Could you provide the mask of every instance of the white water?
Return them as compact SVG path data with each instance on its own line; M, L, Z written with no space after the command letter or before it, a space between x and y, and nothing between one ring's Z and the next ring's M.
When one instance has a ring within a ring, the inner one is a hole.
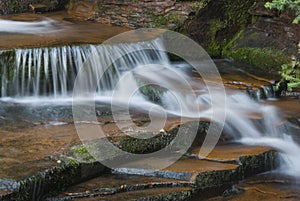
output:
M60 24L56 21L51 19L47 19L42 21L38 21L30 22L20 21L6 20L0 19L0 32L12 33L31 34L35 34L35 35L39 34L54 33L58 31L60 29L58 25Z
M223 108L217 105L217 110L212 110L212 101L206 88L187 75L178 67L171 65L166 54L155 50L163 48L159 39L151 41L132 44L75 46L71 46L55 48L17 49L12 63L14 67L9 66L3 58L8 60L4 53L0 53L1 81L1 101L38 104L47 102L51 104L59 102L72 102L71 92L78 71L88 57L90 62L88 66L90 75L85 84L92 86L95 72L99 77L103 70L99 68L105 64L111 64L111 54L119 55L120 59L107 71L99 82L98 91L95 96L96 100L107 103L112 103L120 107L131 107L152 114L157 117L168 115L211 119L212 113L226 109L227 114L225 127L225 131L233 136L239 142L250 145L260 145L269 146L280 151L284 169L284 173L300 177L299 147L289 135L289 129L281 125L282 120L276 108L259 104L243 93L234 91L227 94L227 107ZM161 92L161 102L158 106L137 90L142 84L156 84L164 88ZM191 85L193 92L196 92L196 98L191 92ZM120 57L125 53L131 53L124 57ZM199 113L195 107L201 108ZM261 119L256 122L252 119ZM146 48L151 51L142 50Z

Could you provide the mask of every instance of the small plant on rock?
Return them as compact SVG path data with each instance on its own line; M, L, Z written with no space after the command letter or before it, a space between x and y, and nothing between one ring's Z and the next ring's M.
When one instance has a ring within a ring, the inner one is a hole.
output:
M271 9L275 9L273 8L280 10L278 11L282 11L288 8L292 10L295 11L296 17L293 21L293 23L298 24L300 20L300 0L274 0L271 2L267 2L265 5L266 8Z

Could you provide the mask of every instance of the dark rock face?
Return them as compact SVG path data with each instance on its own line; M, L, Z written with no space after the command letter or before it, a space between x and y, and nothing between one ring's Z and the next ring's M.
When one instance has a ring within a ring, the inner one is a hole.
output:
M255 21L240 31L238 37L234 38L228 46L223 50L223 56L231 58L235 60L240 61L261 67L270 72L279 70L282 64L289 63L292 55L296 56L298 52L297 46L300 40L300 26L292 23L294 16L291 11L287 11L279 15L275 12L270 12L269 10L265 9L263 4L255 4L249 11L252 15Z
M280 13L274 10L270 11L264 7L265 1L252 0L240 1L223 0L221 1L210 1L206 7L198 12L195 16L189 18L179 30L181 32L186 34L199 43L206 49L211 56L216 57L226 57L238 61L254 65L262 68L267 71L277 71L281 65L290 61L290 55L297 55L297 45L300 40L300 25L291 24L294 18L293 12L288 10L284 12Z
M179 30L182 33L186 34L199 43L213 56L218 56L222 55L222 49L239 31L244 26L251 23L251 16L248 12L248 9L254 4L255 0L240 1L225 0L219 1L213 0L208 3L206 7L201 10L194 16L189 18Z

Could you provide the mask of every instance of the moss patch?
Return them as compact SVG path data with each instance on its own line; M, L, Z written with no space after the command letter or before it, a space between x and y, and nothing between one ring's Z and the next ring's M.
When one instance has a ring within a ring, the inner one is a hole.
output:
M279 70L281 65L288 62L289 60L288 56L286 55L281 51L271 48L241 48L233 50L229 51L226 51L225 56L233 60L237 61L242 62L256 66L261 67L265 70L270 72Z
M254 4L255 0L246 0L248 1L240 0L235 1L229 0L222 1L211 1L194 16L190 17L178 30L179 32L184 33L188 35L197 42L204 47L207 51L212 57L218 57L222 56L222 50L227 44L239 31L252 22L252 16L248 12L249 8Z
M139 137L143 137L147 139L140 139L129 136L126 136L121 138L119 143L119 147L125 151L132 153L141 154L149 153L157 151L162 149L166 146L169 145L176 135L177 134L160 133L156 135L152 133L143 133L145 134L140 134Z
M95 160L93 156L92 157L88 150L86 146L82 145L80 146L78 146L71 148L70 153L71 156L75 158L80 160L81 161L85 161L94 162ZM71 162L73 161L72 159Z
M173 24L177 26L180 24L181 20L181 18L179 14L171 13L170 14L157 16L152 16L153 23L152 21L152 23L154 27L163 27L168 25Z

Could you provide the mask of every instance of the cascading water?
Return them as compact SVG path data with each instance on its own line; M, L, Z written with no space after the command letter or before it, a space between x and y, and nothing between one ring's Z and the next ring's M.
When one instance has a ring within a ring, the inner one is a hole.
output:
M179 67L171 64L166 53L158 50L163 48L159 38L151 41L128 44L102 45L71 46L47 48L25 49L18 49L11 51L0 51L1 83L1 94L2 100L21 102L27 99L30 104L35 99L42 102L52 99L56 101L65 99L70 100L76 75L89 56L89 64L83 67L89 67L92 80L94 73L104 73L99 82L96 98L102 101L111 103L114 91L118 91L119 97L116 103L120 106L128 104L127 100L122 103L122 97L133 93L131 88L143 87L143 83L149 83L164 87L152 91L160 99L159 103L150 100L141 90L134 93L129 105L140 110L150 112L158 104L163 109L165 114L195 118L211 118L213 112L209 94L204 85L196 82ZM300 176L300 165L296 155L300 152L300 148L289 135L288 125L280 125L281 121L275 107L265 106L256 102L243 93L230 90L227 95L227 114L225 127L226 133L231 133L236 140L245 144L270 146L280 151L284 162L288 169L287 173ZM185 92L183 78L189 82L198 97L195 99ZM112 64L106 72L102 72L103 64ZM111 61L111 54L119 55L119 60ZM200 113L195 112L194 108L196 104L202 109ZM256 116L260 121L256 121L248 116ZM170 86L176 86L176 90L169 91ZM90 85L91 80L87 79L85 84ZM181 79L175 76L181 74ZM163 113L157 112L158 117Z
M129 70L143 64L168 62L167 55L159 52L151 51L159 47L159 41L155 40L151 42L142 42L135 44L105 45L70 46L47 48L25 49L20 49L4 51L0 51L1 81L1 97L32 97L39 98L44 96L56 98L66 98L71 96L72 91L77 72L89 56L92 63L92 68L96 70L100 66L99 62L110 63L110 54L119 54L120 58L104 75L100 83L101 87L100 92L106 91L112 88L116 83L121 73ZM121 57L124 52L133 52L125 57ZM150 52L139 51L148 48Z

